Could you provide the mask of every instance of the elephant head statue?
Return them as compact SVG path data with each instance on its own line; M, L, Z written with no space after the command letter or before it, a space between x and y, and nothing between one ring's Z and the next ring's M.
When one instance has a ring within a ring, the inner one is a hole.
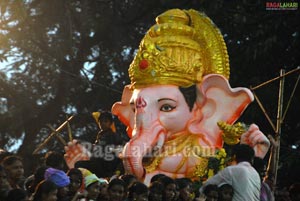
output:
M218 127L217 122L221 121L232 124L238 119L249 103L253 102L253 96L250 90L240 87L232 89L229 83L229 62L225 43L220 32L207 16L194 10L186 10L172 9L156 17L156 24L149 29L141 43L138 52L129 68L129 75L132 83L124 87L122 100L113 104L112 111L127 127L127 132L131 139L124 147L122 155L125 170L148 183L153 175L162 173L174 178L185 177L192 178L203 175L207 168L208 157L214 155L216 150L223 147L222 131ZM253 126L252 130L244 134L243 142L256 146L258 141L268 141L258 128ZM256 153L263 157L269 147L265 149L257 148ZM258 136L254 139L253 135Z

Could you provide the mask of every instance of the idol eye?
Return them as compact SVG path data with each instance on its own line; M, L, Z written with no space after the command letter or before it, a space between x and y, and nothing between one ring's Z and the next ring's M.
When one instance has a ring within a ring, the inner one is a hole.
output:
M167 112L169 112L175 109L177 107L172 106L168 104L165 104L161 106L160 111Z

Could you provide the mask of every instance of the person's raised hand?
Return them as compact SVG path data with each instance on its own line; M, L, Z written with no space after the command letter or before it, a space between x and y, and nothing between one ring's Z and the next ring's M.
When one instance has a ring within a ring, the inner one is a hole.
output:
M84 160L89 160L91 155L91 153L81 144L76 140L72 140L71 142L68 142L67 146L64 147L65 151L64 157L67 164L70 169L73 168L74 168L76 162Z
M242 134L241 139L241 144L247 144L253 148L255 152L255 156L262 158L264 158L268 151L270 146L270 142L268 138L260 131L258 126L255 124L251 124L249 128L246 132Z

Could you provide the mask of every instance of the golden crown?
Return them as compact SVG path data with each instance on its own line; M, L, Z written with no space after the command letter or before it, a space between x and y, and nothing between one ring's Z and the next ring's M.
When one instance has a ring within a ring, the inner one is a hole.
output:
M219 30L205 14L192 9L190 10L171 9L163 13L156 18L156 24L151 27L146 34L140 44L139 49L135 57L128 70L131 81L132 88L138 88L158 84L170 84L178 86L187 87L197 83L201 82L204 75L214 73L223 75L229 80L229 62L227 50L223 37Z

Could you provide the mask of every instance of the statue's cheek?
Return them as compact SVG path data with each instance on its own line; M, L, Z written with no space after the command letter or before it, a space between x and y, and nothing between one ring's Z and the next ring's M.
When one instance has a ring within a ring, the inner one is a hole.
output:
M174 134L172 133L177 133L182 131L187 130L188 123L192 116L192 115L187 105L184 106L186 107L179 107L181 108L173 112L167 113L165 113L161 112L160 119L161 123L163 126L168 132L169 133Z

